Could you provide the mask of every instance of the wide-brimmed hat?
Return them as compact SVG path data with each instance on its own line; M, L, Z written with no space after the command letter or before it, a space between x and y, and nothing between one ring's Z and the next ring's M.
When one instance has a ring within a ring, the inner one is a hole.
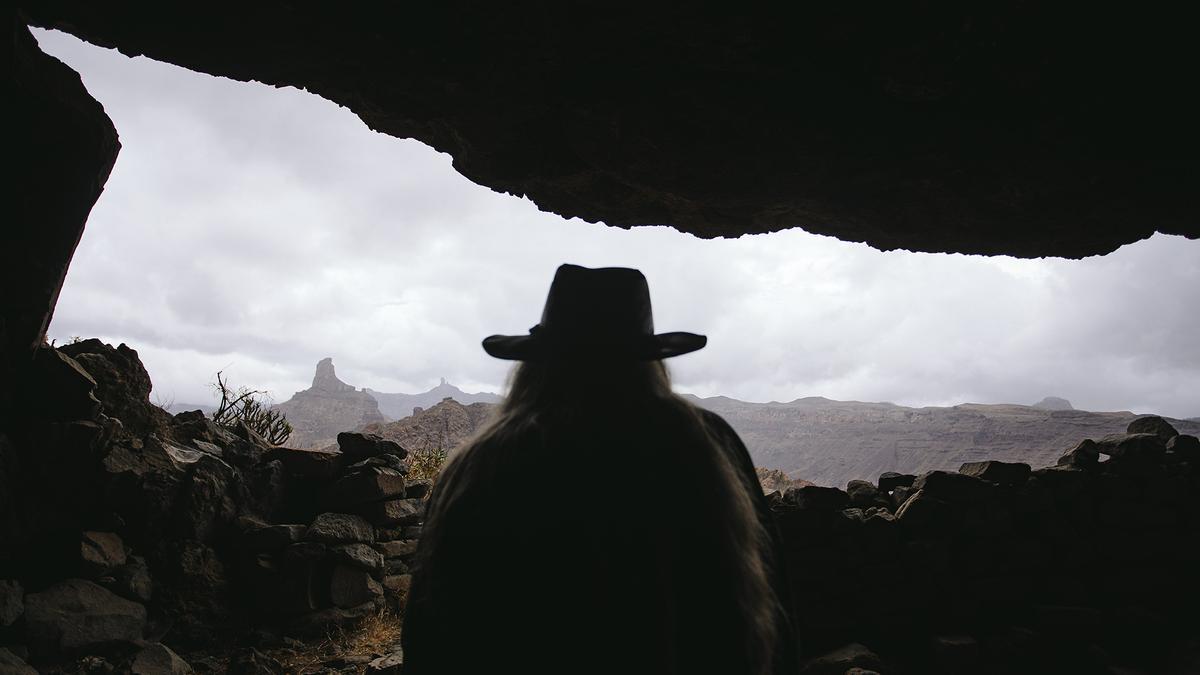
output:
M551 284L540 323L531 328L528 335L493 335L482 340L483 347L490 356L509 360L536 361L554 358L610 358L634 360L656 360L685 354L703 348L708 340L705 336L686 332L654 333L650 296L645 276L639 270L628 268L589 268L565 263L559 267Z

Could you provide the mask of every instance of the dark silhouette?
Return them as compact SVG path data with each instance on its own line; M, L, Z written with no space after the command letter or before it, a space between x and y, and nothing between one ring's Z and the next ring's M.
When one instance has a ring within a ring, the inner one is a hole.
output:
M495 357L522 361L511 375L510 392L491 423L451 459L435 487L420 543L403 632L406 673L762 673L795 670L795 642L785 608L791 600L778 562L778 542L748 454L735 433L718 415L698 409L672 393L662 359L702 349L707 338L689 333L654 334L647 283L640 271L622 268L590 269L563 264L554 278L541 322L524 336L491 336L482 344Z

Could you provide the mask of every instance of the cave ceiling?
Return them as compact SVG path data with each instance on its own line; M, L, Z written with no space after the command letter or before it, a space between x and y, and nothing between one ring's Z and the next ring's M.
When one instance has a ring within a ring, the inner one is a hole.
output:
M794 227L890 250L1075 257L1102 254L1156 232L1200 236L1196 52L1184 22L1135 9L1055 8L1046 3L827 3L788 13L711 13L699 7L568 3L307 3L268 1L246 3L157 3L29 2L20 10L30 24L63 30L95 44L229 78L303 88L352 110L373 130L418 140L452 156L455 170L482 186L532 199L541 209L619 227L666 224L701 237L730 237Z

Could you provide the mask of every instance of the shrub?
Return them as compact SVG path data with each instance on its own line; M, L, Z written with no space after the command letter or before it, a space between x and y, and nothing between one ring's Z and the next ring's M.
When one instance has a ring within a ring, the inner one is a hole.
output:
M410 480L428 480L436 482L437 477L446 461L449 453L443 447L439 447L413 451L409 453L408 462L409 470L407 476Z
M224 379L222 371L218 371L213 385L221 399L217 410L213 415L214 422L226 426L236 426L239 421L274 445L279 445L285 442L291 435L293 428L282 412L270 408L266 392L242 387L235 389Z

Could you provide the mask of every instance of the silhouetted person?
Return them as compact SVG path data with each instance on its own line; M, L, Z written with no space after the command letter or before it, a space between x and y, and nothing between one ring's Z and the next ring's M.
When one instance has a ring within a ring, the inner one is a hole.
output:
M591 269L563 264L554 278L540 323L523 336L491 336L482 345L494 357L522 361L511 374L510 391L491 423L449 460L434 489L417 555L403 630L405 673L719 673L732 674L794 671L795 645L783 608L790 599L779 574L770 516L747 451L731 428L718 415L699 409L672 393L662 359L702 349L707 338L689 333L654 334L648 288L640 271L623 268Z

